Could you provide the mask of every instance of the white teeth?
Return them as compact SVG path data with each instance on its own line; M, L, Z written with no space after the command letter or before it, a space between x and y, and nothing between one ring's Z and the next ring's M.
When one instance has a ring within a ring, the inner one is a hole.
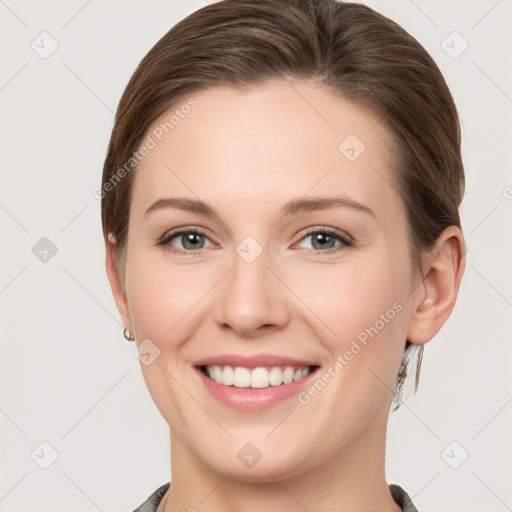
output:
M269 379L269 371L265 368L255 368L251 373L251 378L250 387L257 388L261 388L268 387Z
M232 367L226 366L223 371L221 381L218 383L221 383L227 386L233 385L234 383L234 371Z
M212 367L207 367L209 368L213 368L213 375L214 376L210 375L211 378L217 382L222 382L223 376L223 372L220 366L214 366Z
M282 384L283 380L282 370L278 367L274 367L270 370L269 375L269 381L270 385L275 386Z
M213 365L206 367L206 372L209 377L216 382L227 386L259 388L266 388L270 386L278 386L282 384L288 384L294 381L297 381L309 375L311 367L307 366L296 368L290 366L282 367L259 367L251 369L243 367L237 367Z
M283 373L283 383L286 384L293 382L294 378L294 371L292 367L286 367Z
M235 387L250 387L251 381L251 375L250 371L246 368L240 367L236 367L234 370L234 376L233 383Z

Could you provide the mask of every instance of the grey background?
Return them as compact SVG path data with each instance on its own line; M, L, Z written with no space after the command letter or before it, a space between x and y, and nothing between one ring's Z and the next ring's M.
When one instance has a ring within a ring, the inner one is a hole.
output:
M118 100L135 67L153 44L177 21L203 5L205 1L48 1L0 0L2 66L0 71L1 153L0 225L2 230L0 289L1 326L0 391L0 512L121 511L130 511L170 477L168 427L150 398L131 344L126 343L104 269L104 250L100 221L100 203L92 192L100 184L101 170ZM393 0L364 2L401 24L425 46L445 74L461 115L467 190L461 212L468 249L467 267L454 313L438 336L426 346L419 392L390 416L387 456L387 479L406 488L421 511L512 511L512 451L511 320L512 296L510 224L512 205L511 147L512 143L511 2L506 0L436 1ZM43 30L59 43L56 52L44 59L39 55L53 44ZM41 238L47 237L58 251L53 255L48 241ZM465 44L456 31L470 46L455 59Z

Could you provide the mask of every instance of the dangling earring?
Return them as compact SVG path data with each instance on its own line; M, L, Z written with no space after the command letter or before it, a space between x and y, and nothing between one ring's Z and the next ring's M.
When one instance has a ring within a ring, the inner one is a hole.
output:
M124 338L128 341L132 341L135 339L133 333L127 328L125 328L123 332L123 334Z

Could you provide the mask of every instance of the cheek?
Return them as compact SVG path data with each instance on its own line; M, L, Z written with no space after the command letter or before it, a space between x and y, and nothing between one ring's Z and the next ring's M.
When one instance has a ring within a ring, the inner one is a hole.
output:
M383 257L378 265L365 265L358 270L354 267L345 270L340 267L335 277L333 272L330 286L315 287L313 282L321 276L313 274L308 277L309 288L302 287L302 292L308 299L308 306L318 314L322 323L330 328L320 339L325 346L332 354L331 362L318 377L322 382L315 381L299 398L299 402L305 405L304 414L317 418L318 432L313 425L311 435L322 438L325 434L319 425L331 425L341 439L348 439L357 434L379 410L383 401L391 398L404 346L408 311L405 303L408 291L408 276L390 259L387 263Z
M331 336L326 338L345 340L377 322L379 327L391 317L394 324L400 324L405 314L397 315L396 311L401 306L392 306L398 302L403 307L410 285L407 266L403 261L399 261L394 255L380 252L361 259L332 265L328 264L310 267L307 272L299 272L293 275L289 274L288 281L296 294L310 309L315 316L324 324Z
M337 267L323 266L307 274L307 279L298 277L293 287L303 299L318 320L320 338L325 346L339 362L336 369L332 368L336 383L330 387L338 393L342 391L346 400L355 399L351 406L356 410L361 397L367 403L389 393L393 386L405 344L406 328L408 322L407 297L410 290L409 267L405 257L400 259L389 251L371 255L356 264L341 264Z
M135 331L139 337L149 338L162 349L167 348L173 344L173 340L179 340L188 334L182 331L188 325L187 320L194 315L194 307L198 305L214 284L211 271L207 273L198 266L190 265L175 266L166 265L162 258L156 261L143 255L134 255L127 268L127 290L129 301L130 312Z
M182 426L188 423L187 414L191 414L190 398L179 384L183 379L184 373L187 369L180 351L201 323L197 321L196 315L200 308L202 300L210 287L211 277L198 275L198 266L171 266L146 253L133 251L127 264L126 273L126 284L131 318L138 342L148 339L159 349L151 348L151 355L158 354L150 364L141 364L141 370L149 392L162 415L170 426L180 431ZM195 414L199 417L202 412L198 410Z

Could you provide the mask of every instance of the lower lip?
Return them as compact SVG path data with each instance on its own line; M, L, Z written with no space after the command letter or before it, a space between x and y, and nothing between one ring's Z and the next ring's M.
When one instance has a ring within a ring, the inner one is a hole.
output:
M196 368L207 390L222 403L238 410L248 412L260 411L269 408L290 397L297 394L310 383L311 377L317 373L318 367L306 377L288 384L282 384L278 386L270 386L266 388L241 388L233 386L226 386L218 383L204 375L200 368Z

